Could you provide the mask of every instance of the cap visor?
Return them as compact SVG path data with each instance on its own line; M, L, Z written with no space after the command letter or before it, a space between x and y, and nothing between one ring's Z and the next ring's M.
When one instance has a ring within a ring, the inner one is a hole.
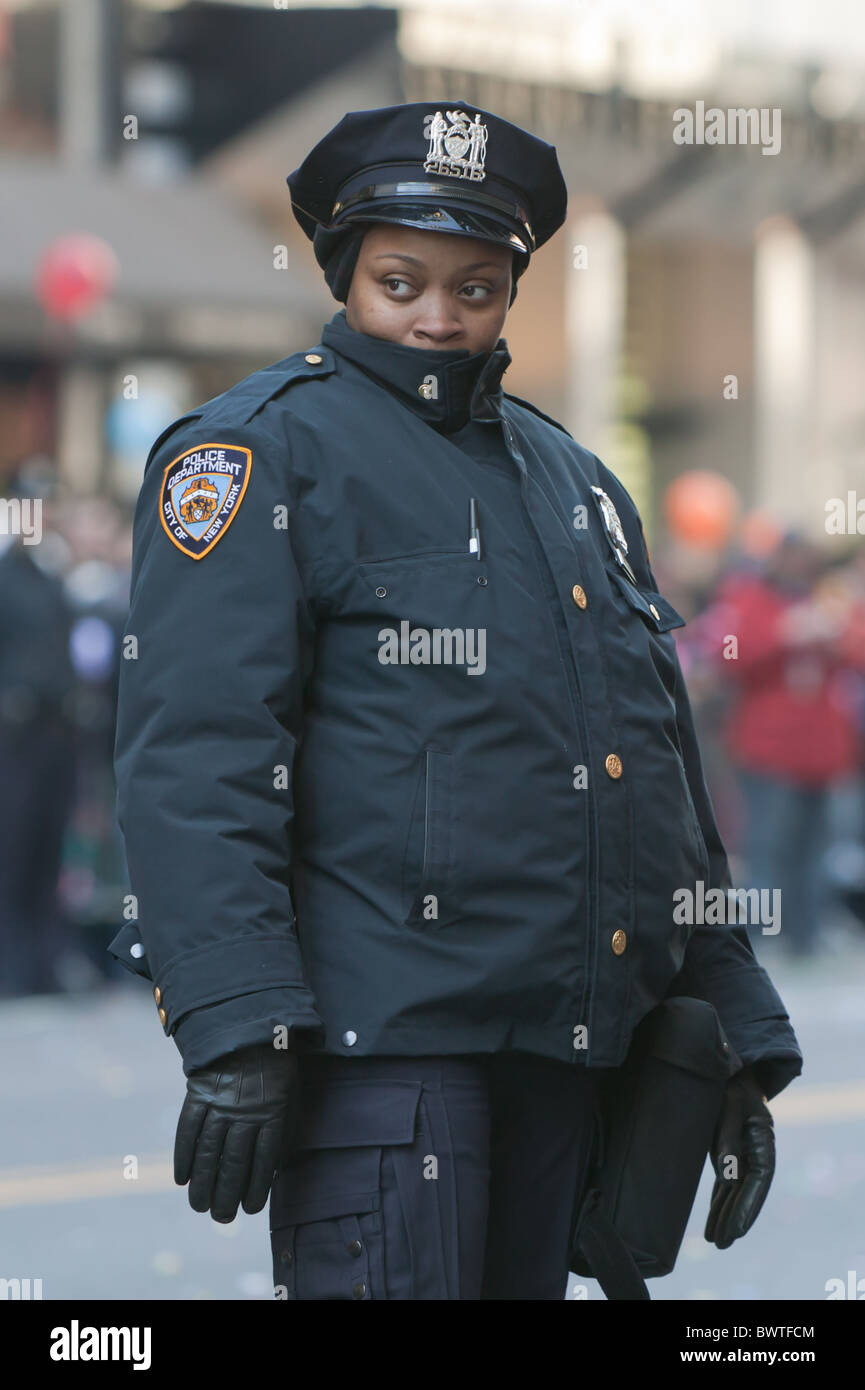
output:
M434 231L477 238L508 246L515 251L530 255L530 249L525 231L503 219L501 221L486 213L480 214L461 206L457 208L442 202L431 204L413 204L403 201L391 203L383 201L379 204L371 202L357 210L351 209L342 219L338 218L331 224L333 228L353 222L384 222L415 227L427 231Z

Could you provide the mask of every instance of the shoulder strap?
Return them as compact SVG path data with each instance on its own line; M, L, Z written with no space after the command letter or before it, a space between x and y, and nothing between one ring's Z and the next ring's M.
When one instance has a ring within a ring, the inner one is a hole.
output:
M574 1238L574 1246L584 1257L608 1300L651 1300L648 1288L628 1248L601 1207L601 1192L596 1188L591 1188L586 1195L577 1223Z
M320 345L304 353L297 353L251 375L208 403L205 408L208 426L226 423L247 424L268 402L288 387L297 382L330 375L337 369L334 353Z
M293 383L332 374L336 368L335 355L322 345L303 353L297 353L251 375L184 415L175 419L163 430L150 448L145 468L149 465L163 443L180 427L195 420L202 419L207 430L214 426L247 424L267 402Z

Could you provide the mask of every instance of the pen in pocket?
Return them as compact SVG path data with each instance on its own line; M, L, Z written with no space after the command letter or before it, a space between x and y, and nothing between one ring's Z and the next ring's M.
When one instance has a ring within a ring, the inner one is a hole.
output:
M478 509L476 499L470 498L470 505L469 530L469 552L480 559L482 555L481 539L478 521Z

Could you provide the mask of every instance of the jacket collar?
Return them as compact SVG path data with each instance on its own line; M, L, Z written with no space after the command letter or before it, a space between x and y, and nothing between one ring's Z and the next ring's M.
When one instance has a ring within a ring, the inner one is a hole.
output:
M430 350L405 346L358 332L348 326L344 309L337 312L323 330L322 343L378 380L417 415L439 430L452 432L464 426L470 419L497 420L501 417L501 377L512 360L504 338L500 338L492 352L469 353L467 349ZM433 393L428 400L419 390L427 378L434 378Z

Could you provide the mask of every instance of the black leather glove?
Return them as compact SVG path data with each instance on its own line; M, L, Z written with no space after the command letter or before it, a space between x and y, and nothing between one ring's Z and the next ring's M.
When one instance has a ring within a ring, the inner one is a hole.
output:
M189 1184L188 1198L192 1209L203 1213L209 1209L214 1220L226 1224L235 1219L240 1202L247 1213L259 1212L265 1206L275 1171L293 1137L298 1115L299 1081L297 1057L269 1044L257 1044L223 1056L207 1067L191 1072L187 1079L187 1092L177 1126L174 1154L174 1177L179 1185Z
M772 1115L765 1103L761 1088L751 1067L745 1067L728 1082L710 1153L716 1176L704 1238L724 1250L748 1231L756 1219L768 1193L775 1170L775 1141Z

